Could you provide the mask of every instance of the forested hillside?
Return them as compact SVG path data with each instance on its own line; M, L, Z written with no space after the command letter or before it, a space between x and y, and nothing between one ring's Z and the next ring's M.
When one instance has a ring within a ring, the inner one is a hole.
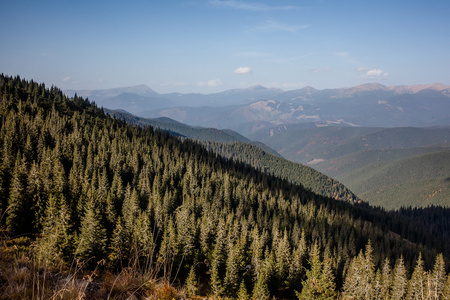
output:
M268 146L272 147L285 157L293 161L307 164L319 171L342 183L360 198L374 206L381 206L387 209L397 209L403 206L424 207L431 205L450 205L450 187L448 179L450 175L450 156L445 154L449 150L450 132L450 127L409 128L384 128L338 127L304 128L293 126L280 126L261 131L251 138L259 139Z
M450 280L444 271L449 255L449 210L440 208L421 210L406 209L395 213L316 195L300 186L259 171L247 165L224 158L189 140L183 141L149 127L132 126L108 116L88 100L76 96L68 99L58 88L1 75L0 80L0 213L1 217L0 272L0 298L26 299L71 298L110 298L173 299L197 295L246 299L291 298L311 299L341 296L347 299L361 298L367 295L374 299L390 297L395 299L424 294L439 300L450 295Z
M205 145L213 151L224 157L232 159L249 164L260 170L289 181L295 184L301 185L317 194L333 198L337 200L342 200L352 202L362 202L352 192L339 182L323 174L308 166L289 161L279 156L276 156L266 152L253 144L236 142L232 143L206 142Z
M125 121L130 124L143 126L150 125L156 128L166 131L181 138L187 138L200 142L209 149L223 157L239 161L250 165L258 169L296 184L302 185L306 188L317 194L334 198L338 200L351 201L361 201L347 188L337 181L321 173L310 167L289 161L280 156L276 151L259 142L253 142L233 131L189 126L167 118L148 119L138 117L122 111L115 111L106 109L107 113Z
M414 206L425 207L434 204L448 207L450 204L450 150L443 150L441 151L429 153L392 161L374 163L354 170L345 174L341 175L342 180L351 184L357 194L362 198L367 200L373 205L379 205L389 209L394 209L403 206ZM396 198L396 202L391 200Z

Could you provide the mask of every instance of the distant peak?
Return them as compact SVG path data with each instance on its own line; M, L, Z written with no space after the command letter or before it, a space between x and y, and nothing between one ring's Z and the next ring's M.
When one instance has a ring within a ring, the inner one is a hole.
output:
M353 88L354 90L363 91L380 90L388 90L388 87L385 86L381 84L377 83L368 83L364 84L358 85Z
M253 85L246 89L251 90L266 90L267 88L259 84L255 84L257 85Z
M309 86L306 86L306 87L299 89L302 91L306 91L304 92L310 93L318 91L318 90L313 87Z
M130 92L140 94L152 94L157 93L145 84L141 84L139 85L131 86L126 88L122 88Z

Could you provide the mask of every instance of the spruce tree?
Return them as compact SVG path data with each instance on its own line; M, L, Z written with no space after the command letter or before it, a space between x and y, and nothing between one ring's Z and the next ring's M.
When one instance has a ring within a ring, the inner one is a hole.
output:
M70 262L70 258L73 250L73 237L71 233L70 218L70 214L67 205L62 197L57 198L50 194L45 212L45 216L42 225L42 229L41 236L38 240L37 245L37 258L45 264L53 264L58 265L59 263Z
M195 273L195 269L194 266L191 266L188 276L186 280L185 286L186 290L186 295L190 298L191 298L196 295L198 290L198 286L197 277Z
M26 159L19 152L15 162L10 188L6 221L6 227L11 233L16 234L32 233L32 222L33 224L32 206L29 198L26 192L27 188L27 170Z
M326 252L325 255L323 262L323 268L322 273L320 278L321 294L320 299L334 299L336 295L336 290L335 292L336 287L335 280L334 271L332 267L332 261L331 256L330 258Z
M306 272L306 280L302 282L302 288L301 293L297 293L298 299L315 299L320 296L322 288L320 285L320 281L322 273L322 262L320 258L320 251L319 246L317 241L315 241L310 250L309 257L308 261L309 267Z
M432 271L430 275L429 284L428 297L431 299L441 299L443 295L446 280L445 273L445 263L442 254L438 254L436 257L435 263Z
M224 291L223 279L225 274L226 260L225 253L226 255L226 244L225 246L226 235L225 222L220 218L217 229L217 234L211 260L211 279L210 283L211 285L211 289L216 297L223 295Z
M375 277L374 266L372 254L372 249L370 241L366 247L366 253L364 255L361 250L357 257L354 258L350 264L343 288L343 295L342 293L344 299L371 299L375 290L373 285Z
M85 212L81 221L81 230L78 239L78 244L76 254L89 267L95 267L99 261L105 258L107 237L106 234L106 230L103 226L103 224L99 209L94 200L91 196L86 203Z
M262 263L262 267L256 278L256 280L253 289L253 298L265 300L270 299L270 294L268 284L268 275L266 269L266 263L265 259Z
M276 258L276 265L275 267L276 271L276 275L281 286L283 287L287 286L288 280L289 271L291 264L291 253L286 229L284 232L283 238L279 239L277 244L275 248L276 250L275 254Z
M296 292L299 299L333 299L336 294L335 289L334 276L331 264L331 260L329 256L325 255L323 262L320 257L320 250L317 240L312 246L308 262L311 268L306 271L306 279L303 283L303 288L301 293Z
M390 299L395 300L399 300L404 298L406 291L408 281L407 279L406 270L404 264L403 257L400 257L397 261L394 268L392 273L393 279L391 295Z
M288 281L288 285L291 290L292 291L296 289L300 286L303 279L304 271L303 261L307 250L306 240L304 231L302 231L300 239L297 248L293 252L292 257L292 261L289 267L289 274L287 279Z
M390 262L388 258L386 258L382 267L381 274L381 282L380 299L389 299L392 285L392 278Z
M239 287L241 276L242 262L243 260L240 253L239 244L238 243L231 245L227 248L229 248L226 261L226 270L225 274L224 283L226 288L227 294L231 296L235 296Z
M240 300L247 300L249 299L249 295L246 287L245 282L246 281L242 280L240 285L239 288L237 295L237 299Z
M426 295L426 283L427 276L424 270L423 265L424 263L422 259L422 255L420 253L410 280L409 279L407 291L406 299L410 300L415 299L423 299Z

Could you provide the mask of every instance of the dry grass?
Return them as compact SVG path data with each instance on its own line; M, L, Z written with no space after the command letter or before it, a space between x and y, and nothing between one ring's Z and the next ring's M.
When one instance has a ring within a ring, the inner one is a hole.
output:
M160 282L155 279L154 272L141 272L135 268L124 268L120 273L116 274L106 271L95 270L91 271L85 270L81 264L74 262L70 268L62 263L50 265L38 261L35 257L33 243L30 238L6 239L3 235L0 239L0 299L31 299L35 300L54 299L115 299L119 300L132 299L164 300L181 299L186 299L185 293L168 284L166 280Z

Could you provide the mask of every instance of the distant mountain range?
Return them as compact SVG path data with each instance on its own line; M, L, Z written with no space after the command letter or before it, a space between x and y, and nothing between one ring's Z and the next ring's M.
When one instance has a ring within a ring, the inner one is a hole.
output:
M390 86L373 83L344 88L318 90L310 87L289 91L270 89L258 85L245 89L235 89L213 94L182 94L178 93L160 94L144 85L106 90L82 91L64 91L69 95L77 94L95 101L98 105L112 109L123 109L138 116L150 118L167 117L189 125L232 129L246 135L256 130L282 124L302 124L306 126L324 126L337 124L343 126L372 126L387 127L412 126L416 127L450 125L450 86L439 84L428 85Z
M334 126L315 128L305 128L299 125L285 125L259 130L248 137L257 140L272 148L284 157L292 161L306 164L327 175L338 180L358 196L371 204L393 209L403 206L427 206L432 204L450 206L450 127L437 127L421 128L407 127L387 128L365 127L340 127Z

